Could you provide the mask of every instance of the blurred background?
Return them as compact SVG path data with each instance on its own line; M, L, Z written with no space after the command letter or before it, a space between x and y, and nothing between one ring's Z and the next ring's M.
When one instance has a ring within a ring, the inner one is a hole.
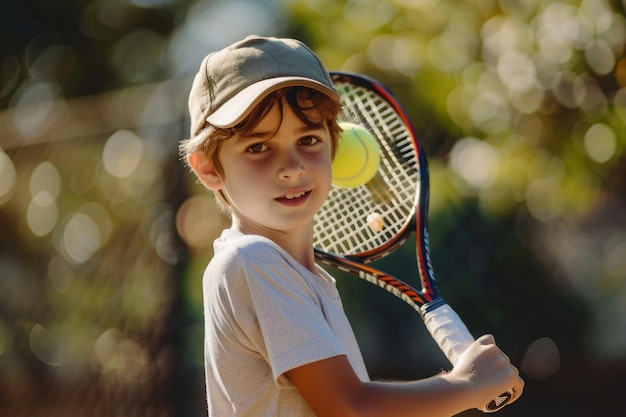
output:
M121 416L193 417L206 415L203 377L201 272L212 255L212 240L229 223L178 158L177 142L188 135L187 95L193 75L204 55L251 34L295 37L313 47L330 69L360 72L386 83L410 112L430 159L431 187L430 232L434 266L444 298L460 313L474 334L493 333L527 382L524 396L500 416L623 416L621 399L626 373L626 115L625 4L621 1L480 0L469 2L446 0L22 0L0 5L0 416ZM412 310L391 295L357 279L334 272L373 378L424 378L449 366ZM403 277L415 269L412 246L381 261L383 267ZM483 415L468 410L463 416Z

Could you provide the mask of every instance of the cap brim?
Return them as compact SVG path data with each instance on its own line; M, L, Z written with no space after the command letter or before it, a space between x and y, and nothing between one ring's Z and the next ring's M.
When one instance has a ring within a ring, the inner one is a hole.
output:
M284 87L297 86L309 87L325 94L339 101L339 96L337 92L326 85L309 78L292 76L290 77L281 77L266 79L249 86L240 91L206 118L207 122L212 125L221 128L227 128L235 126L239 123L270 93Z

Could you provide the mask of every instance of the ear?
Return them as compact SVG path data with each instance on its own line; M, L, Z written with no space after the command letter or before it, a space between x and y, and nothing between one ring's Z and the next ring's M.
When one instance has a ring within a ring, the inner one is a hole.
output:
M195 152L188 157L189 164L200 180L209 190L217 191L223 188L223 181L221 177L217 172L212 162L200 152Z

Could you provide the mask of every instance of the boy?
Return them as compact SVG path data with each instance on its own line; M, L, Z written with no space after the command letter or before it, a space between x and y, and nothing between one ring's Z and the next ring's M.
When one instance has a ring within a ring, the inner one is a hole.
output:
M214 243L215 253L204 274L205 342L206 372L209 416L449 416L470 408L477 408L511 387L514 401L522 394L523 382L491 336L483 336L464 353L452 371L423 380L403 383L370 381L357 343L343 310L334 279L314 263L312 221L331 188L331 164L340 130L336 118L341 108L331 78L316 54L296 40L251 36L205 58L190 92L191 137L180 145L182 153L201 182L214 193L232 218L232 224Z

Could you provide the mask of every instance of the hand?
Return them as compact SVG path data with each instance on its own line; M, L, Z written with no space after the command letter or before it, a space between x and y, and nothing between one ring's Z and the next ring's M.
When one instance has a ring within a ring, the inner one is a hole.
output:
M475 393L476 403L476 408L482 408L490 401L506 391L512 391L513 396L509 403L514 402L522 394L524 383L519 376L519 371L510 362L509 358L496 346L494 337L490 335L484 335L474 342L458 359L450 375L464 380L470 383Z

